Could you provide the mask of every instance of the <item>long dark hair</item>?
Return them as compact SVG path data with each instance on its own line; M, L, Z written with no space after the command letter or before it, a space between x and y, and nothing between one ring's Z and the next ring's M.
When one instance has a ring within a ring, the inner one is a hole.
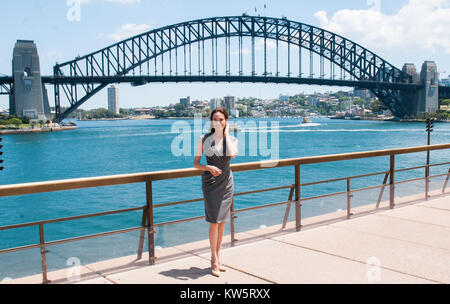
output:
M213 124L212 123L214 114L218 112L222 113L225 117L225 118L227 121L229 117L228 113L224 107L217 107L219 108L215 108L211 113L210 118L211 125L210 132L211 134L215 133L215 128L213 128ZM225 135L225 134L225 127L223 131L224 133L223 135Z

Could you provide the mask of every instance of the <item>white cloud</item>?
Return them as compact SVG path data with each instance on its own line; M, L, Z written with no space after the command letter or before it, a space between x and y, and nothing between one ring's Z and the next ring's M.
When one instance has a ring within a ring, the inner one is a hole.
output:
M91 2L91 0L69 0L66 2L70 3L68 2L72 3L77 2L80 4L90 4Z
M337 11L330 19L325 11L318 11L314 15L319 21L321 27L357 42L363 46L372 49L379 50L399 48L407 51L412 50L427 51L436 52L436 49L441 47L445 49L446 53L450 55L450 0L411 0L394 14L385 14L376 9L356 10L352 10L346 9Z
M256 41L255 45L255 49L256 51L263 50L264 48L264 38L257 38ZM266 46L268 50L272 49L276 49L276 41L272 39L267 39L266 42ZM284 41L279 41L278 45L279 45L280 48L287 48L288 43Z
M108 35L108 39L109 38L115 41L120 41L131 37L145 32L151 30L152 26L145 24L126 24L122 26L114 33Z
M132 5L136 4L140 4L141 2L141 0L103 0L106 2L110 2L122 4L132 4Z
M129 5L127 4L132 4L132 5L136 4L140 4L141 2L141 0L102 0L105 2L117 3L122 4ZM91 0L68 0L68 2L77 2L81 4L89 4L93 1Z
M245 55L250 54L250 50L247 48L243 48L242 50L242 54ZM232 51L232 55L239 55L239 50L234 50L236 51Z
M49 58L58 56L61 54L56 51L52 50L53 51L48 51L47 54L46 52L44 56Z

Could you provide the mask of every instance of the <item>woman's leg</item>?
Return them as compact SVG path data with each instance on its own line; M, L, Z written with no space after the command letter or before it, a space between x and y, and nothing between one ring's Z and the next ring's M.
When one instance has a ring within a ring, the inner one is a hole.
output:
M211 251L211 258L212 262L217 262L217 253L218 233L218 228L219 224L210 223L209 236Z
M216 254L218 261L219 265L221 264L220 255L220 249L221 251L223 237L226 223L219 223L217 228L218 232L217 242L216 249Z
M217 249L218 229L218 224L216 224L210 223L209 236L211 251L211 273L215 276L219 276L219 269L218 264Z

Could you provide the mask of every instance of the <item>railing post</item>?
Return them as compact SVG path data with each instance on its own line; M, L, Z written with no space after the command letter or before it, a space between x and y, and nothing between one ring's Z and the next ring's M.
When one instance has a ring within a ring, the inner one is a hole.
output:
M387 181L387 180L389 176L389 172L387 173L386 173L383 181L383 185L382 185L378 199L376 205L376 209L378 209L383 195L384 193L385 188Z
M154 229L153 214L153 210L152 189L152 181L147 179L146 183L146 187L147 207L147 223L148 241L149 259L150 265L154 265L156 260L155 253Z
M389 199L390 205L390 209L393 209L395 205L394 206L395 196L395 187L394 183L395 183L394 177L395 169L395 154L391 154L390 157L390 173L389 171L390 179L390 194Z
M288 203L286 207L285 215L283 221L282 228L280 229L285 229L288 219L290 211L291 203ZM288 201L292 201L293 193L294 193L295 185L292 185L290 188L289 196L288 197Z
M301 229L301 203L300 199L301 195L300 190L301 192L300 185L300 165L295 165L295 191L296 211L296 231L300 231Z
M442 189L442 193L444 193L447 186L448 180L449 182L450 174L450 168L448 171L448 174L445 181Z
M429 197L428 192L429 194L429 165L428 162L425 168L425 198L427 201Z
M351 209L351 198L352 196L350 190L351 192L350 178L347 178L347 219L350 219L351 214L352 216Z
M50 280L48 280L47 274L47 270L46 253L50 252L46 250L45 245L44 229L43 224L39 224L40 244L41 252L42 270L43 280L43 284L46 284L50 282Z
M234 247L237 240L236 238L235 240L235 218L236 218L234 210L234 195L232 199L232 200L230 216L230 223L231 241L231 246Z
M141 225L143 228L140 233L139 243L138 250L138 254L137 258L138 260L142 259L143 248L145 239L145 233L147 222L147 217L148 207L146 206L143 210L142 216Z

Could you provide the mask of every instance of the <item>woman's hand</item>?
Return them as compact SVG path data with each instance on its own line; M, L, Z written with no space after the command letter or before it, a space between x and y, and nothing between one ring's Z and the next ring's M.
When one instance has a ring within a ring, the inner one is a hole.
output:
M219 176L222 172L223 171L218 168L217 167L208 165L209 172L215 176Z
M225 127L224 134L226 137L229 137L229 130L230 128L228 123Z

